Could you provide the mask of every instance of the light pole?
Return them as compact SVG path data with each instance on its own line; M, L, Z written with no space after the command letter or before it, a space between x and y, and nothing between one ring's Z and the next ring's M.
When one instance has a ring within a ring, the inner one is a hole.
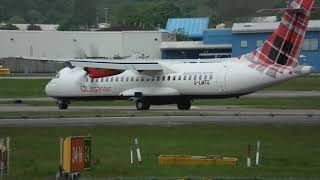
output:
M108 23L108 16L109 8L104 8L105 12L105 22L107 26Z
M4 7L0 7L1 11L1 22L3 26L4 23Z

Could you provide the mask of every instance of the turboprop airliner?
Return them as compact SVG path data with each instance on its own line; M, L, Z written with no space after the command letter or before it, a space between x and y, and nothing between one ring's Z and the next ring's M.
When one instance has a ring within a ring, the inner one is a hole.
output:
M137 110L149 110L151 105L177 104L178 110L189 110L193 99L204 99L235 98L252 93L265 88L288 80L306 75L311 73L313 69L311 66L305 66L299 65L298 61L300 52L307 28L314 2L314 0L293 0L285 10L280 25L264 43L262 47L257 49L250 53L237 57L225 59L213 60L132 60L128 59L122 60L71 59L67 60L71 66L63 69L47 85L45 89L47 95L57 100L60 109L67 109L69 104L73 101L78 100L130 100L135 102Z

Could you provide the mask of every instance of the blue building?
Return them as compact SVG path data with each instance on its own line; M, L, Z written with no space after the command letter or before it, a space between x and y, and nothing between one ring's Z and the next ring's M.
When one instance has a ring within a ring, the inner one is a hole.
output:
M247 53L252 51L257 48L262 46L264 42L279 25L279 21L275 23L238 23L233 25L232 32L232 56L236 57ZM308 30L306 34L305 38L300 55L300 63L314 66L319 73L320 71L320 51L319 47L320 37L320 20L312 20L309 24Z
M168 20L166 29L165 31L182 35L186 36L189 41L163 42L161 46L162 56L163 59L187 59L210 58L216 58L231 57L231 52L232 48L231 41L231 29L227 30L208 30L209 26L209 18L172 18Z
M183 34L187 36L190 39L194 41L203 39L203 31L206 29L208 29L209 23L210 18L206 17L202 18L169 18L167 24L166 29L165 29L167 32Z
M167 59L188 59L209 58L213 58L236 57L250 52L263 45L264 42L279 25L279 22L269 22L267 23L235 23L231 29L214 29L202 28L202 38L189 38L194 41L167 42L163 42L161 48L162 54L162 58ZM300 63L306 64L314 66L319 73L320 71L320 20L311 20L309 25L303 45L300 57ZM184 23L188 23L186 19ZM193 26L191 24L187 27Z

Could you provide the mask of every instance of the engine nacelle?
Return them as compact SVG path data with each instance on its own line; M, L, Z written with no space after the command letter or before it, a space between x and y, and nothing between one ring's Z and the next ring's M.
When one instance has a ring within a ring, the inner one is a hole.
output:
M117 75L121 73L122 72L118 70L106 69L89 68L88 68L83 69L87 72L90 78L100 78L112 76Z

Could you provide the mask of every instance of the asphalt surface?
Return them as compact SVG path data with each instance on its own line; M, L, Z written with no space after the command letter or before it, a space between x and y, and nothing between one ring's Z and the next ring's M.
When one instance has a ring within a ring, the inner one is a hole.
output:
M242 97L255 98L286 98L305 97L320 97L320 91L261 91L245 96ZM17 100L26 101L54 101L56 100L49 97L41 97L21 98L17 97L15 98L0 98L0 102L13 102Z
M193 116L183 117L170 117L166 116L162 117L129 117L99 118L53 118L31 119L1 119L0 115L0 127L25 126L37 127L50 126L58 127L69 126L84 126L107 125L164 125L187 124L256 124L280 124L289 125L293 124L316 125L320 124L320 110L288 110L266 109L251 109L234 106L193 106L189 112L202 113L207 113L214 116L201 116L197 117ZM17 113L30 112L62 112L55 106L46 106L40 107L34 106L30 106L23 104L14 104L13 102L17 100L28 101L54 101L54 99L46 97L37 97L33 98L1 98L0 101L6 104L0 104L0 113L13 112ZM261 91L256 93L247 96L247 97L260 98L300 97L311 97L320 96L320 91L265 91ZM137 111L134 105L130 106L72 106L65 112L84 112L89 111L114 112L133 113ZM169 105L167 106L151 106L150 112L170 112L172 113L179 112L175 105Z
M319 115L320 117L320 110L292 110L270 109L255 109L245 108L237 106L192 106L190 111L186 112L208 112L213 113L217 115L261 115L265 116L276 115L304 115L302 116ZM0 112L18 112L16 113L23 112L79 112L90 111L113 112L137 112L137 111L134 105L130 106L70 106L68 110L61 110L54 106L43 106L43 107L23 105L24 104L0 104ZM175 105L167 105L165 106L151 106L150 112L180 112Z
M257 125L262 124L291 125L295 124L310 125L320 125L320 110L288 110L254 109L248 109L235 106L193 106L191 110L187 112L207 113L214 114L211 116L179 116L135 117L116 117L94 118L40 118L34 119L30 118L22 119L0 119L0 127L54 127L77 126L117 125L169 125L208 124L214 124L237 125L246 124ZM63 111L68 112L100 111L107 113L118 112L128 113L129 112L137 112L134 106L94 107L76 107L78 106ZM27 112L62 112L56 107L36 107L20 105L10 105L12 106L0 105L0 112L14 112L18 113ZM152 106L151 112L181 112L176 109L176 106Z
M272 117L268 116L207 116L203 117L191 116L184 117L178 116L174 116L166 117L168 116L152 117L121 117L99 118L52 118L30 119L0 119L0 127L62 127L71 126L75 127L82 126L115 125L121 125L125 126L136 125L163 125L167 126L178 125L202 125L209 124L232 125L264 125L268 124L273 125L320 125L320 116L289 116L276 116Z

